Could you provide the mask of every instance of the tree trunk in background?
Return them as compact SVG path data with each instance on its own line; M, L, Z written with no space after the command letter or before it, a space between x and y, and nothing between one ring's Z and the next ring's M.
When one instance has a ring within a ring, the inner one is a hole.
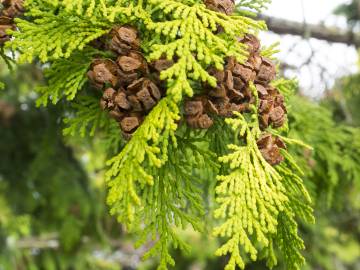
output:
M327 27L323 25L307 24L277 18L265 15L259 15L258 18L262 20L266 21L269 30L275 33L280 34L285 34L296 35L301 36L305 38L313 38L330 42L337 43L342 43L356 47L360 47L360 34L345 30L340 28L334 27Z

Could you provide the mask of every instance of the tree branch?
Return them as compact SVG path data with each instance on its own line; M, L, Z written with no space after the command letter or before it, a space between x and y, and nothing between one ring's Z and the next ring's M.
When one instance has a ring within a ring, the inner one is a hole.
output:
M330 42L337 43L342 43L356 47L360 47L360 35L350 31L335 27L327 27L323 25L307 24L277 18L265 15L259 15L258 18L266 22L270 31L279 34L286 34L302 36L305 38L313 38Z

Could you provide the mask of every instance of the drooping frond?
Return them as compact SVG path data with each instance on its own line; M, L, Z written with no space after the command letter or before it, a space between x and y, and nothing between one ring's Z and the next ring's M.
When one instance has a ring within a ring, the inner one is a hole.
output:
M235 145L229 145L231 153L220 158L220 161L228 165L231 171L229 175L218 177L219 183L216 189L218 197L219 208L215 211L215 216L219 218L225 218L225 222L214 230L215 236L223 236L228 238L227 242L217 251L217 255L231 254L226 270L235 269L236 265L243 269L245 264L241 254L240 246L244 247L245 252L249 254L254 261L257 257L257 242L266 247L269 246L269 235L275 234L277 229L277 217L279 213L284 210L284 206L288 200L285 194L285 189L282 183L282 178L274 168L265 161L258 148L256 142L260 131L256 126L252 127L241 114L237 114L237 119L228 119L227 122L240 137L245 136L246 138L245 145L241 146ZM253 234L256 239L255 244L252 239Z
M108 125L111 120L107 116L105 112L100 109L98 99L94 97L90 96L83 96L78 99L78 102L73 105L74 110L76 110L76 115L67 117L64 121L66 127L63 131L64 135L68 136L72 136L79 135L80 137L84 137L87 135L94 136L96 130L105 126Z
M284 162L274 167L267 163L257 146L257 141L261 134L257 117L257 106L252 106L252 113L247 117L234 111L236 118L225 120L234 132L236 144L231 144L227 147L232 151L219 159L231 172L227 175L218 176L219 183L216 188L217 200L219 207L214 211L215 217L222 219L223 223L214 229L214 235L227 238L225 244L218 249L217 255L224 255L229 254L230 258L225 270L234 270L237 266L244 270L245 265L244 256L249 253L251 260L256 260L260 251L267 254L268 266L273 267L277 262L273 245L278 246L290 270L297 269L305 262L300 250L305 249L302 241L297 234L297 224L294 217L302 218L306 222L314 222L311 205L311 200L302 180L297 174L301 172L290 154L283 150ZM302 143L292 139L281 137L286 143ZM257 103L258 99L256 94Z
M68 58L76 50L82 50L87 44L103 35L109 31L109 24L101 21L86 19L82 17L75 17L63 11L58 12L55 10L42 10L34 7L28 15L34 17L32 21L17 19L16 23L20 30L12 33L15 38L9 45L12 49L21 51L19 62L29 62L38 57L42 62L46 62L50 60L62 58Z
M40 96L37 101L38 106L42 105L47 106L49 99L55 105L61 98L66 97L67 100L73 100L78 92L82 89L87 80L86 73L90 65L93 58L98 52L92 49L89 49L82 52L75 52L70 58L58 60L47 69L45 71L45 76L48 80L47 85L39 87L36 89Z
M108 201L112 208L111 212L118 214L119 221L131 226L134 220L135 208L143 204L137 190L143 188L147 185L153 185L154 181L153 177L149 172L144 169L144 163L151 167L160 167L168 160L168 145L171 141L175 144L176 140L174 133L177 127L176 122L179 118L177 105L172 102L170 98L163 98L147 117L139 129L134 133L133 138L129 141L120 154L116 156L108 162L110 168L107 174L108 184L110 188L108 197Z
M332 116L331 111L320 105L309 101L302 97L294 97L289 100L290 110L290 136L302 140L306 143L315 146L312 152L304 152L300 149L293 149L301 159L296 161L306 168L306 179L311 185L315 185L317 198L317 203L321 203L328 207L335 203L334 198L336 191L340 184L345 185L345 183L355 183L360 174L359 161L359 147L356 147L359 141L359 131L355 128L350 128L339 124L334 121ZM318 166L316 162L323 165Z
M208 166L214 158L214 155L198 146L196 141L189 137L177 137L178 144L176 148L170 143L168 151L173 153L167 162L159 169L152 170L152 175L157 175L154 178L154 187L147 186L144 190L143 195L143 199L146 204L141 208L139 217L140 221L147 224L146 228L140 232L140 239L137 244L143 244L149 240L155 241L154 246L146 253L145 258L158 255L160 258L160 263L157 269L168 269L167 266L175 264L169 252L170 245L175 248L179 248L188 252L191 248L188 244L184 243L178 235L178 229L186 229L189 224L195 231L203 231L204 225L202 221L205 212L201 197L200 182L196 177L196 171L195 164L200 167Z
M278 78L271 83L271 85L279 90L284 96L287 101L295 94L295 89L297 89L298 83L296 79L292 79Z

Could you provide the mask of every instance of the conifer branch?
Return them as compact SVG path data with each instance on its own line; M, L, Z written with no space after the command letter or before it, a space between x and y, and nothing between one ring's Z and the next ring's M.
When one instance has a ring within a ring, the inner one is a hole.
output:
M230 239L217 251L217 255L231 254L226 270L235 269L237 264L242 270L245 266L239 246L243 246L246 253L250 254L252 260L256 260L258 252L257 249L257 242L265 247L269 246L270 235L275 234L277 229L277 216L279 212L283 211L285 203L289 200L285 194L285 190L281 182L281 177L272 166L265 161L257 147L256 141L260 134L259 128L247 122L243 115L236 113L237 119L228 119L227 122L231 126L237 137L246 137L245 146L229 145L229 149L233 151L231 154L221 157L220 161L230 166L231 172L229 175L217 177L220 183L215 190L218 196L217 200L220 205L214 214L218 218L226 218L225 222L214 230L215 236L226 236ZM256 242L254 243L251 236L256 235Z
M120 55L124 59L135 62L170 59L171 66L161 72L160 78L166 85L166 94L161 92L154 83L154 89L159 92L155 101L148 90L148 101L153 102L137 119L142 123L128 133L132 137L117 155L108 161L109 168L106 174L109 191L107 200L113 214L133 232L139 232L139 245L153 239L155 243L145 257L160 256L159 269L166 269L175 262L169 251L169 246L186 250L188 246L177 236L177 231L191 225L194 230L202 231L204 208L198 181L206 170L211 171L209 175L220 174L216 190L218 206L214 216L224 221L214 229L214 235L228 238L226 243L218 249L217 255L231 254L226 270L245 267L244 258L248 253L254 261L258 256L259 251L265 251L270 267L276 264L275 248L279 248L287 260L289 269L298 269L303 263L301 252L303 244L297 233L295 218L301 218L309 222L313 221L310 197L302 183L297 166L289 154L283 150L284 162L276 167L267 162L257 144L262 131L259 126L258 113L259 102L258 91L251 82L249 88L249 104L250 112L234 113L234 117L224 120L219 118L214 130L219 134L211 135L211 131L194 133L179 122L181 113L180 106L186 96L193 96L205 84L214 87L219 83L209 72L210 67L222 70L227 57L237 60L241 72L259 73L262 67L267 86L275 69L269 61L263 61L258 53L259 66L248 69L244 64L249 60L250 49L259 52L255 45L246 45L238 39L266 28L265 23L248 18L247 14L260 10L267 4L267 0L240 0L241 15L228 15L211 10L198 0L140 0L136 1L118 0L84 0L70 1L28 0L27 20L17 20L21 31L16 33L10 47L19 51L21 61L31 61L37 59L50 65L46 73L49 85L38 90L42 96L37 103L47 105L49 99L54 103L65 96L67 100L74 100L77 113L68 117L65 121L68 126L63 132L68 135L94 135L96 131L106 130L109 135L106 145L115 149L121 144L116 138L114 124L109 126L94 97L77 95L87 81L86 74L94 58L101 53L87 48L90 42L110 32L113 27L119 24L130 24L112 38L119 50L129 47L135 57ZM129 84L117 81L118 77L152 75L144 69L125 71L127 62L123 66L107 59L116 66L113 70L105 64L91 71L95 82L106 88L109 80L113 88L126 87L123 91L111 88L105 89L102 100L118 121L123 120L134 112L118 104L133 106L126 97L131 88ZM272 84L286 95L294 88L292 82L279 79ZM138 43L132 44L125 39L138 39L136 31L130 31L133 25L140 30L142 42L140 51ZM276 45L263 50L263 56L270 57L276 50ZM133 101L143 98L137 91ZM284 116L285 107L281 99L281 111ZM247 83L252 80L237 78ZM221 134L226 130L232 130L227 134ZM115 102L115 96L122 100ZM278 119L283 125L284 118ZM296 141L287 139L290 144Z
M244 9L249 9L252 11L256 12L260 12L268 6L271 2L271 0L239 0L241 1L237 1L237 6L238 10L244 11Z
M76 115L72 117L65 118L64 123L68 126L63 130L64 136L72 136L79 135L80 137L84 137L87 135L94 136L96 130L109 124L111 120L107 117L106 113L99 108L98 99L94 97L88 96L83 96L78 99L78 103L74 103L73 107L76 111Z
M11 32L15 39L8 45L14 50L18 50L22 53L19 58L19 62L30 62L34 59L39 58L43 63L53 59L68 58L76 50L83 50L88 43L103 35L108 32L109 24L100 21L87 19L80 17L75 17L69 21L70 14L61 11L60 14L55 14L55 11L45 11L38 9L33 9L29 15L34 17L33 23L27 20L17 19L17 25L21 31Z
M37 87L36 91L40 94L40 96L37 101L37 106L47 106L49 99L55 105L61 98L65 97L69 100L73 100L78 92L84 85L87 81L86 73L89 68L94 56L99 52L88 48L81 52L76 52L67 59L61 59L54 63L49 68L44 71L45 76L48 80L48 85Z
M175 123L179 118L177 105L169 97L161 100L158 104L147 117L139 129L134 133L133 138L129 141L120 154L116 156L107 163L111 167L107 173L108 184L110 188L108 198L108 202L112 207L111 213L120 215L118 219L131 227L134 220L135 208L142 204L141 199L138 193L145 186L154 184L153 176L143 168L143 163L147 164L151 167L160 167L168 160L167 152L167 148L170 141L176 144L176 140L174 133L177 127Z
M278 246L284 256L289 269L298 269L305 262L301 252L304 247L303 243L297 234L297 225L294 218L298 216L308 222L314 222L310 197L303 184L302 180L295 172L301 173L291 156L283 150L286 162L274 168L267 163L258 149L257 140L261 133L257 117L257 105L252 107L252 116L248 119L240 113L234 112L236 119L226 119L226 123L230 125L234 133L237 145L231 144L227 147L233 152L218 159L229 166L231 174L218 176L219 183L216 189L217 199L219 207L214 213L216 218L225 219L224 223L214 229L214 235L228 238L227 242L217 250L217 255L230 254L230 259L225 269L235 269L237 265L244 270L245 264L240 246L243 246L243 251L251 256L251 260L256 260L259 249L267 250L268 263L270 267L275 266L277 262L273 247L274 243ZM255 95L258 103L257 92L253 90ZM244 138L244 142L239 142L239 138ZM283 216L287 217L285 222ZM286 241L286 245L282 244Z
M169 145L169 151L174 153L162 167L153 171L152 175L156 175L153 187L147 186L144 191L143 198L146 203L139 218L143 222L147 225L145 229L141 231L141 237L137 244L139 245L143 244L151 237L156 241L154 245L144 257L160 255L160 263L158 269L168 269L166 265L173 265L174 261L169 252L170 244L175 248L179 248L185 251L189 251L190 246L182 241L177 234L177 229L185 229L189 223L195 231L203 231L202 217L205 213L204 208L202 203L201 192L198 186L199 180L194 177L194 169L192 164L205 165L209 157L208 155L203 153L197 146L185 139L178 137L178 146Z

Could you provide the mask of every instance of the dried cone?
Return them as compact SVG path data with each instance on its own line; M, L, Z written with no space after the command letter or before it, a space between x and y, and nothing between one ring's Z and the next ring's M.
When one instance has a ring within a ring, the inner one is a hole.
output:
M210 116L214 114L224 117L232 117L234 111L243 113L249 110L250 104L254 104L255 100L254 96L249 86L250 82L255 83L260 101L259 108L259 116L261 128L265 129L270 125L275 128L281 127L284 123L286 119L286 109L284 103L284 99L277 89L273 88L268 84L276 77L276 69L274 64L268 59L260 56L260 42L254 35L248 34L238 41L248 45L249 55L247 63L241 64L233 57L228 57L223 70L218 70L211 68L207 71L217 79L217 86L214 88L204 85L205 90L207 94L202 96L202 103L204 107L204 113ZM194 118L187 122L191 122L191 128L199 126L193 124ZM192 118L192 116L187 115L187 118Z
M278 90L270 85L270 82L276 78L276 68L272 61L260 55L260 41L253 35L247 35L238 41L247 45L249 52L249 57L246 63L242 64L238 62L234 57L228 57L223 70L217 70L211 67L207 72L217 79L217 86L214 88L204 84L205 95L195 97L185 103L185 115L189 126L193 128L209 128L213 123L211 116L216 115L224 117L232 117L234 111L243 113L248 111L251 104L255 104L255 98L249 83L254 83L259 99L259 106L258 110L260 126L263 130L271 126L274 128L279 128L285 123L287 111L284 102L284 98ZM260 151L268 163L275 166L284 160L280 152L280 148L286 148L285 144L278 137L274 137L269 134L266 134L259 139L258 144ZM207 1L208 5L218 3L223 1Z
M14 29L12 24L9 24L5 25L0 25L0 45L4 45L3 44L11 39L11 35L10 37L7 33L7 30Z
M265 133L267 134L262 135L260 139L257 142L259 149L264 158L270 165L274 166L279 164L284 161L284 157L281 154L280 148L281 149L286 149L286 146L284 142L278 137L272 136L271 134Z
M118 77L121 84L125 86L127 86L131 84L135 81L139 79L143 76L147 74L148 74L148 67L147 63L145 59L140 52L136 51L130 51L128 54L124 55L120 55L117 60L117 63L119 67L118 73Z
M109 111L110 116L118 122L126 138L130 138L132 133L139 127L145 116L158 102L161 98L161 93L158 87L150 79L142 78L135 81L125 89L121 87L117 90L113 88L107 88L103 93L100 103L101 109Z
M149 79L145 78L140 79L135 81L127 87L128 98L132 107L134 111L149 112L157 103L161 98L161 93L159 89L156 84Z
M112 87L116 87L119 81L118 74L119 67L118 66L115 62L109 59L97 59L92 62L91 69L90 69L87 74L89 79L94 85L95 86L100 89L105 88L106 84L110 84Z
M167 58L162 58L151 63L150 66L151 75L155 82L159 85L163 85L165 89L166 86L163 81L161 81L160 77L160 73L165 70L166 70L171 67L174 63L174 61L170 60L165 59Z
M24 0L3 0L2 3L4 8L1 13L2 13L2 15L13 18L17 17L23 14L24 13L24 9L23 4L24 6Z
M263 85L257 84L256 83L256 87L258 91L260 100L259 110L259 116L260 124L261 128L265 129L270 126L277 128L282 127L286 120L286 114L287 112L284 101L284 98L278 90L273 87L269 86L268 85L266 89Z
M140 46L140 39L139 39L137 30L135 28L128 26L121 26L114 28L111 32L111 34L112 38L109 44L109 49L115 52L120 55L127 54L131 50L139 50Z
M232 14L234 12L235 8L235 1L233 0L205 0L204 3L207 7L208 8L214 11L216 11L224 13L228 15Z
M88 73L89 80L98 88L104 91L100 103L100 107L104 110L108 111L110 116L118 122L123 134L126 139L129 139L133 133L141 124L146 116L162 97L162 90L149 73L149 65L140 50L140 40L136 29L129 26L120 26L115 28L111 31L110 35L98 40L94 45L101 48L102 46L101 42L106 42L106 38L110 39L106 46L111 50L117 54L117 60L113 61L109 59L94 60ZM154 68L159 69L169 64L157 62Z
M248 49L251 55L258 53L260 49L261 45L259 39L255 36L251 34L248 34L243 37L244 38L239 39L239 42L244 44L248 46Z
M16 28L14 21L15 18L20 16L23 14L24 10L23 6L24 0L4 0L0 2L3 6L3 8L0 13L0 46L2 46L5 42L10 40L11 38L12 37L7 34L7 30L11 30L9 29L15 30Z
M185 102L184 110L185 112L187 122L190 127L198 129L206 129L210 128L213 124L213 121L205 111L206 101L207 100L200 96L195 98L195 100L189 100Z
M275 66L269 59L263 58L256 78L256 82L262 84L266 84L270 83L270 81L274 80L276 76L276 70Z

